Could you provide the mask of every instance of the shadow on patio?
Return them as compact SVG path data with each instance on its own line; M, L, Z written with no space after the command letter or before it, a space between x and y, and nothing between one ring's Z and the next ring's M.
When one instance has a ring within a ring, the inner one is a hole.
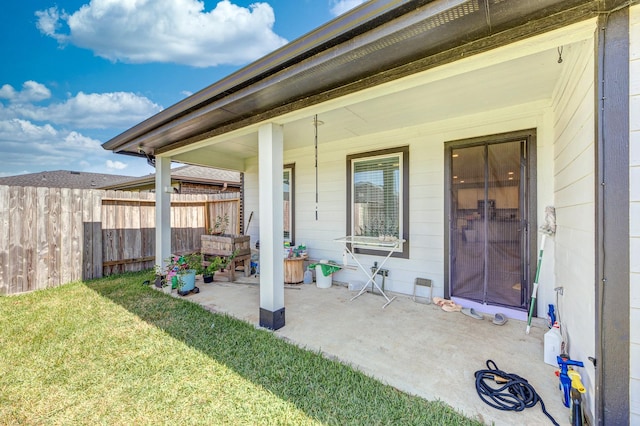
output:
M436 306L417 303L407 296L400 295L383 310L383 297L367 293L352 302L353 293L343 286L335 285L327 290L304 284L285 287L285 327L273 333L292 343L353 366L361 371L405 392L431 400L440 399L468 416L489 424L503 425L524 424L550 424L539 404L522 412L506 412L495 409L481 401L475 389L475 371L485 369L487 360L492 359L502 371L519 375L530 382L543 400L549 413L561 424L569 424L569 410L563 406L554 367L543 363L543 336L547 329L543 320L534 321L530 335L525 334L526 322L511 319L503 326L495 326L488 315L481 321L456 313L445 312ZM215 312L228 314L257 326L259 319L259 282L257 278L237 278L235 283L219 281L209 284L197 283L201 293L187 296L189 300Z

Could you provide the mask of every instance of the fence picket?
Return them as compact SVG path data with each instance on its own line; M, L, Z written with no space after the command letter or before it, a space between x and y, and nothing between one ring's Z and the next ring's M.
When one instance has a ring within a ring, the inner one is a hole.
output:
M10 274L9 267L9 227L10 220L9 213L10 187L0 185L0 295L9 294L10 291L9 286Z
M36 274L37 266L37 248L36 238L37 234L36 213L36 204L37 200L35 187L24 187L24 193L22 202L24 206L23 211L23 218L24 222L23 229L23 233L20 237L23 248L23 264L24 278L22 292L37 290Z
M24 208L23 200L24 188L18 187L13 187L10 189L9 210L9 216L10 224L8 236L9 242L9 292L10 294L23 292L24 271L22 237L22 229L24 222L23 214Z
M83 245L82 241L83 233L83 205L82 190L78 189L72 189L70 193L70 202L69 204L71 209L70 222L70 269L71 281L77 281L82 279L82 251Z
M103 249L103 239L102 224L103 218L102 213L103 209L103 205L102 201L106 194L105 190L99 190L95 191L92 191L91 204L92 219L91 226L92 251L93 255L92 262L92 273L91 278L98 278L103 276L103 260L104 256Z
M72 255L71 236L71 188L61 188L60 191L60 273L60 284L64 283L71 282L71 259Z
M35 219L36 225L36 231L35 240L37 261L36 272L36 288L41 289L46 288L49 278L49 242L48 238L49 216L49 202L50 192L49 188L39 187L36 190L36 215Z
M60 235L61 199L61 193L59 188L50 188L49 205L49 225L48 229L49 261L49 277L47 287L54 287L62 284L60 281L61 274L60 251Z

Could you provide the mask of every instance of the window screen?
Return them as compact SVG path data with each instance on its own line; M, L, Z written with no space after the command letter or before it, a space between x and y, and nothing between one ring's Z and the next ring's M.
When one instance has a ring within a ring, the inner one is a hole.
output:
M360 236L387 236L400 237L401 223L401 207L400 203L402 183L400 170L402 158L398 155L393 155L353 160L353 220L353 235Z
M394 257L409 258L409 146L399 147L348 155L346 159L347 171L347 235L355 236L374 237L378 238L382 236L394 237L406 241L391 255ZM389 252L370 246L353 246L356 253L375 255L381 255Z

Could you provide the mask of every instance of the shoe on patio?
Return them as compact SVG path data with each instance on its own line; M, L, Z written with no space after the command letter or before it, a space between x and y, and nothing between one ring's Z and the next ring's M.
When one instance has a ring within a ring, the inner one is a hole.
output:
M482 320L484 319L484 316L478 313L472 308L464 308L460 311L465 315L466 315L475 319Z

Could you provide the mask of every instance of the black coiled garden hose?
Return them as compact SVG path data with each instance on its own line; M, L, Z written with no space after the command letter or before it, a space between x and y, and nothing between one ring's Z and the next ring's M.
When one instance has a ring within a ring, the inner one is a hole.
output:
M486 360L487 370L480 370L475 372L476 384L476 389L481 399L489 405L499 410L506 411L522 411L526 408L534 407L539 401L541 405L543 413L549 418L554 425L558 426L558 424L552 416L547 412L543 401L533 387L527 380L517 375L507 373L498 369L494 361Z

